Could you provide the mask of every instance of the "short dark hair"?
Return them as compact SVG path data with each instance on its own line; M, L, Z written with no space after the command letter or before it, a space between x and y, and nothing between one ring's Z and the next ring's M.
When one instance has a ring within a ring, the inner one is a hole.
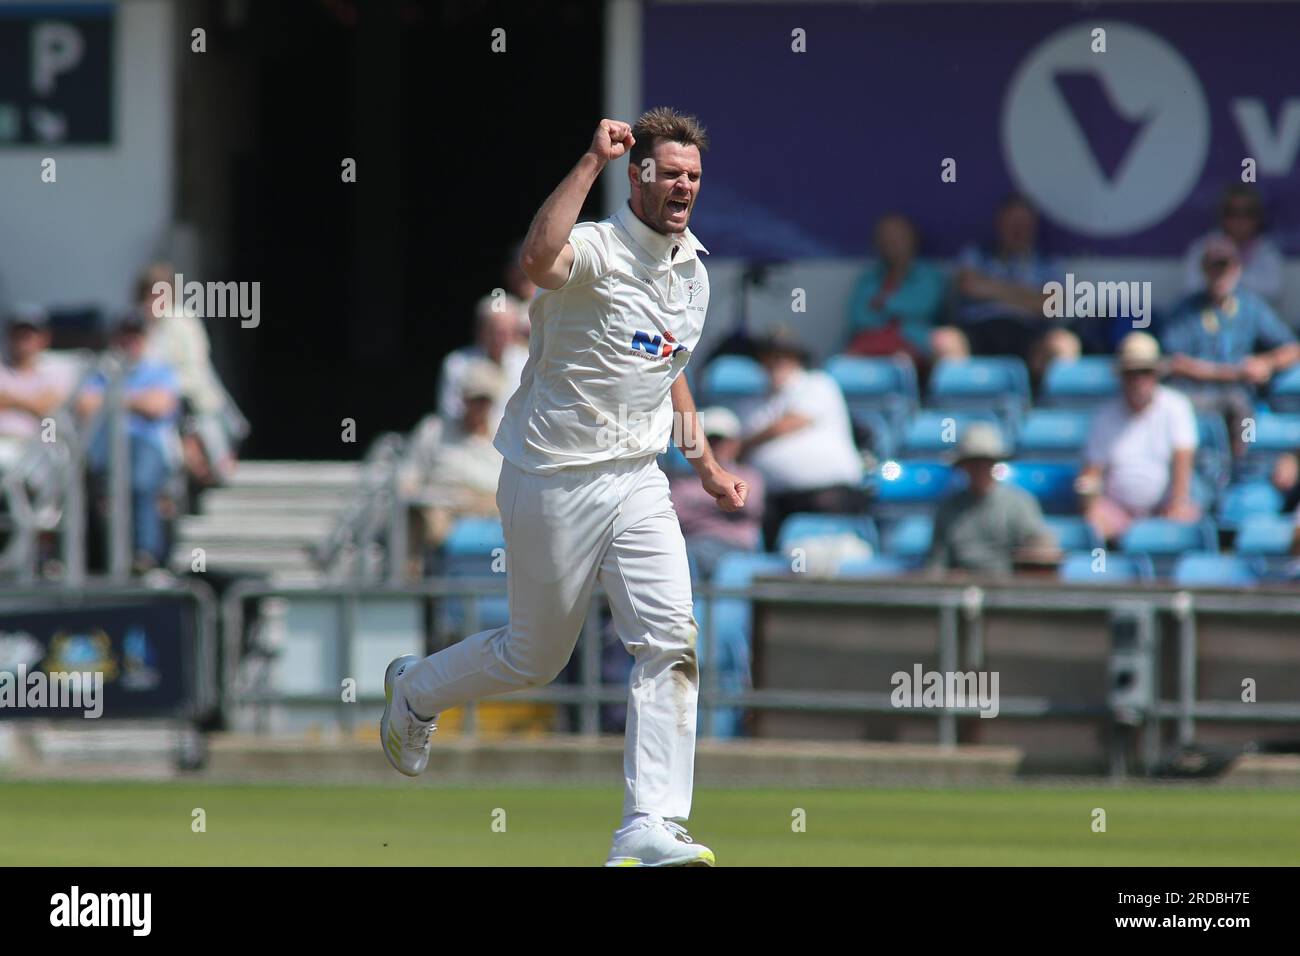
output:
M635 140L630 155L630 163L638 165L651 154L656 143L661 139L697 147L702 153L708 149L709 143L707 132L695 116L679 113L671 107L657 107L647 111L640 116L632 127L632 134Z

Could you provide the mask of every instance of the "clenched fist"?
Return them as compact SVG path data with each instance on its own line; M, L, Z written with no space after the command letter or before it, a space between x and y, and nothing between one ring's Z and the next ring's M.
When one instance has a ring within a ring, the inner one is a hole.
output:
M629 124L617 120L603 119L600 123L594 137L589 151L604 163L624 156L635 143Z

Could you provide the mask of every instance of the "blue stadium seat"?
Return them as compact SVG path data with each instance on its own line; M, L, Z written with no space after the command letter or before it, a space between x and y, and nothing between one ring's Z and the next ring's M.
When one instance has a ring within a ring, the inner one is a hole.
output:
M1150 560L1141 554L1133 555L1110 552L1095 557L1091 552L1066 553L1058 572L1059 578L1065 583L1106 585L1127 584L1151 580L1154 576Z
M1078 512L1078 498L1073 486L1080 469L1077 463L1025 460L1007 462L1007 475L1002 479L1027 491L1037 499L1044 512L1054 514L1073 514Z
M893 456L892 448L885 448L880 440L880 425L874 419L881 416L888 426L890 437L897 434L906 418L920 406L915 369L909 358L835 355L825 363L824 369L840 386L851 415L855 421L867 426L877 438L875 452L883 457Z
M921 565L929 551L932 539L933 527L933 516L928 514L917 514L907 516L896 522L884 532L882 548L883 554L897 559L912 567L917 567Z
M931 460L885 461L867 477L865 484L874 494L873 510L878 517L889 519L900 519L912 514L931 514L941 500L965 484L966 477L964 473L943 462Z
M760 398L766 394L769 384L766 372L754 358L733 354L725 354L715 357L704 369L700 382L701 406L718 404L731 407L739 400Z
M878 459L882 460L895 457L898 452L898 436L901 422L906 420L906 415L901 415L897 421L890 415L882 411L856 410L850 408L850 415L855 427L855 437L860 449L869 447ZM864 431L870 434L870 441L864 441L858 437Z
M965 411L928 409L917 413L904 425L898 449L900 456L929 458L937 454L953 452L964 431L973 422L983 422L998 426L1005 444L1009 444L1007 430L993 411Z
M1075 516L1050 516L1045 516L1045 522L1055 537L1058 547L1064 552L1088 552L1103 545L1096 532L1083 518Z
M1213 414L1197 414L1198 446L1194 459L1196 471L1211 485L1216 489L1223 489L1231 479L1232 463L1232 451L1225 422L1221 415Z
M1049 366L1045 374L1041 390L1040 405L1057 408L1092 408L1119 394L1119 382L1115 373L1112 359L1104 356L1085 356L1075 361L1054 360Z
M442 574L448 577L490 578L494 576L493 566L506 547L500 522L497 518L465 517L455 521L442 546ZM469 622L464 599L457 597L447 598L442 604L443 627L463 633L474 623L479 630L502 626L509 621L508 598L502 594L480 597L474 600L478 618L476 622Z
M1257 415L1255 427L1255 440L1246 444L1246 453L1238 471L1241 477L1256 477L1265 475L1279 453L1300 450L1300 414L1285 414L1268 412Z
M1288 413L1295 413L1300 412L1300 363L1283 371L1273 378L1268 389L1268 401L1271 408L1279 412Z
M1192 552L1181 555L1174 567L1172 578L1176 585L1187 587L1251 587L1259 583L1259 568L1247 559L1237 555L1217 553Z
M901 358L872 357L837 355L827 360L824 369L840 386L847 402L852 406L856 404L874 410L890 410L902 403L907 410L917 407L919 400L915 370L910 360Z
M997 410L1015 418L1030 402L1029 380L1025 365L1019 358L1008 356L974 357L962 360L941 360L933 367L927 393L927 406L959 406L966 410L980 408Z
M1295 530L1294 518L1290 515L1270 514L1252 514L1244 517L1239 525L1234 542L1234 549L1237 554L1262 562L1267 571L1274 574L1282 571L1294 562L1290 552Z
M1217 518L1220 527L1228 530L1236 529L1246 517L1256 514L1275 515L1280 511L1283 503L1283 495L1267 481L1257 480L1230 485L1225 491L1218 509Z
M443 552L448 558L465 559L489 557L495 548L505 548L505 540L500 522L497 518L478 517L462 517L454 523L443 544ZM489 566L484 565L479 569L479 573L487 574L492 572Z
M670 441L668 449L658 457L660 467L670 478L683 475L689 475L693 473L693 469L690 463L677 445Z
M733 692L751 687L752 608L749 599L730 597L709 598L697 597L694 601L694 617L700 628L696 651L705 667L712 660L720 689ZM725 553L717 563L713 580L714 586L738 588L747 587L756 575L770 575L790 572L789 559L779 554L744 552ZM715 713L715 729L719 736L738 736L743 714L739 708L724 708ZM709 642L712 638L717 640L716 651L710 651Z
M895 557L876 555L869 558L853 558L841 562L837 569L836 576L840 578L889 578L901 576L914 568L908 563Z
M1218 552L1218 538L1216 526L1212 520L1206 519L1196 522L1178 522L1162 518L1147 518L1135 522L1121 538L1121 550L1127 553L1144 554L1151 559L1158 575L1165 576L1172 570L1178 556L1188 552Z
M871 517L863 515L800 512L788 516L782 523L777 536L776 551L785 555L795 540L832 536L846 533L855 534L872 547L873 552L879 551L879 538L875 523Z
M1081 409L1036 409L1028 412L1020 425L1016 442L1016 454L1041 460L1066 461L1077 462L1081 460L1087 439L1091 421L1091 412Z

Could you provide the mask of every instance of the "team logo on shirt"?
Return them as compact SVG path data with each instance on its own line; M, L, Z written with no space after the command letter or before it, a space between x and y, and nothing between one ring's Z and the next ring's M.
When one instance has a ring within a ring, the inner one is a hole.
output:
M698 279L688 279L684 284L684 290L686 294L687 302L687 306L693 306L693 302L695 297L704 291L704 283Z
M685 350L686 346L679 343L671 333L666 331L661 334L653 334L636 330L632 337L630 350L633 354L655 358L669 358Z

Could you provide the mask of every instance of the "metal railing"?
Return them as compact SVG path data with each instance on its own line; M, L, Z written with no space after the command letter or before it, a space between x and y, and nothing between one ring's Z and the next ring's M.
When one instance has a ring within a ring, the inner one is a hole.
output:
M384 578L392 585L402 581L407 544L407 505L399 487L401 470L406 459L407 443L404 437L396 433L385 433L374 441L362 462L361 484L351 502L339 517L328 538L316 549L315 558L329 580L373 584ZM386 572L381 575L380 570L386 566Z
M695 584L695 597L707 599L699 622L704 647L699 704L702 737L713 736L715 712L723 708L916 716L936 718L939 744L951 747L957 743L957 719L980 713L975 707L942 706L901 712L891 701L891 693L769 689L723 690L719 683L717 634L713 618L717 598L738 598L774 605L824 605L848 608L932 610L936 620L934 652L941 670L980 669L984 662L983 621L987 610L1008 610L1060 614L1107 613L1119 606L1171 616L1180 653L1176 695L1164 699L1157 688L1149 712L1142 715L1142 750L1148 767L1158 755L1160 722L1176 721L1179 744L1194 743L1196 720L1280 722L1300 721L1300 701L1269 704L1197 700L1197 613L1300 617L1300 592L1236 593L1061 586L988 588L969 585L764 578L744 589ZM345 673L356 640L357 606L367 598L406 597L424 602L502 595L505 583L497 579L454 578L403 584L348 584L335 587L271 587L250 582L233 586L223 601L222 614L227 664L226 685L229 706L337 705L340 723L350 726L352 711L335 695L282 695L270 686L240 687L235 670L246 627L246 603L265 598L324 598L337 603L340 680L353 675ZM578 705L580 734L599 732L601 704L625 702L628 689L601 681L599 612L602 596L597 590L578 643L578 683L510 693L505 700ZM1041 696L1000 696L998 713L1015 718L1062 717L1103 719L1112 715L1109 706L1080 706ZM465 635L477 631L474 600L466 600ZM473 705L467 707L466 732L473 731ZM382 704L381 697L359 697L360 704ZM1158 673L1157 660L1151 660L1151 673ZM1158 640L1150 653L1158 659Z
M25 585L38 579L38 539L43 532L60 530L61 586L69 590L83 587L87 573L86 538L87 505L85 476L90 437L103 425L107 429L108 579L122 583L130 577L132 559L131 466L124 392L125 367L117 356L108 352L91 363L90 359L65 402L52 415L54 440L46 440L45 431L29 440L17 461L5 471L0 486L10 517L10 536L0 556L0 572ZM80 421L75 410L77 398L96 375L106 380L104 402L86 421Z

